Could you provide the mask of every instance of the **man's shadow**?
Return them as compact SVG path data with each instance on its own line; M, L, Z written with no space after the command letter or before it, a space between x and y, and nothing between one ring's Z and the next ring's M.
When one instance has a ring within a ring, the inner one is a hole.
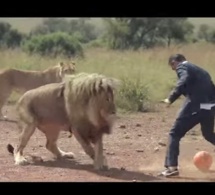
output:
M160 180L160 178L152 176L148 174L145 174L141 172L129 171L125 169L112 168L108 167L110 168L107 170L98 171L94 170L93 164L81 164L73 160L69 160L63 159L64 160L59 160L53 161L49 160L49 161L38 162L38 161L31 163L31 165L38 166L48 167L57 168L74 169L79 170L83 170L88 171L101 176L113 178L123 180L127 180L131 181L134 180L143 181L141 182L147 181Z

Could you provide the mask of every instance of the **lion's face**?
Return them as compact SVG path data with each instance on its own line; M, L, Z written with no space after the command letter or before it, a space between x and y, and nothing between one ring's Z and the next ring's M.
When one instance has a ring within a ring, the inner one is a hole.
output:
M60 73L61 77L64 77L65 75L74 74L76 70L75 62L72 62L68 64L61 62L60 61L59 65L61 69L60 68Z
M98 74L94 73L93 74L81 73L78 74L70 75L66 77L65 82L65 89L64 94L66 104L66 108L70 119L72 123L76 126L83 121L91 124L88 125L94 126L93 128L106 133L110 133L116 118L116 107L114 99L114 92L117 86L117 79L108 78L103 75Z
M111 129L116 117L116 105L115 105L113 93L109 91L107 92L103 91L98 95L97 93L96 97L90 99L92 100L89 101L88 108L86 109L87 115L88 113L88 118L92 123L94 125L99 128L106 128L101 131L105 131L107 133L111 133Z
M109 88L108 87L108 91L102 91L98 99L97 105L100 111L100 114L104 120L105 119L111 126L113 124L116 114L116 107L114 99L113 91Z

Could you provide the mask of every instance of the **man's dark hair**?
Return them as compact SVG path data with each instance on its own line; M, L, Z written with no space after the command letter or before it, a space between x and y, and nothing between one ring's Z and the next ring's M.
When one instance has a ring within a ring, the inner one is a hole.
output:
M186 59L184 55L180 54L174 54L176 55L171 55L169 58L168 64L169 63L170 65L173 60L179 62L186 61Z

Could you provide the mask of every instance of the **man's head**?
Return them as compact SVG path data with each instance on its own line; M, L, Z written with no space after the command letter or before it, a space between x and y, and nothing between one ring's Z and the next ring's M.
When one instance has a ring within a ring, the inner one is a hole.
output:
M169 57L168 64L171 66L172 70L176 70L178 64L184 61L186 61L186 59L184 55L180 54L174 54L176 55L172 55Z

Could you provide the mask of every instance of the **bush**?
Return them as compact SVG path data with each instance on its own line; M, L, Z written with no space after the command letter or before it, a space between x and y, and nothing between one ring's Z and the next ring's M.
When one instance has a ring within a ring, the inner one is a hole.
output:
M13 49L20 46L23 39L25 35L19 32L15 29L12 29L10 24L9 23L1 22L0 23L0 46L1 50L3 48L11 48Z
M95 25L91 23L89 18L70 19L70 20L63 18L47 18L49 19L45 19L41 25L39 25L30 32L31 37L32 36L42 34L47 34L51 33L62 32L70 34L77 38L80 42L85 44L91 41L96 39L100 33L99 34L98 30Z
M103 41L105 40L103 40L100 38L95 40L88 42L90 43L85 44L85 47L88 48L105 48L106 47L106 43Z
M43 56L48 56L55 57L58 55L62 55L66 57L70 57L79 56L83 57L83 49L79 41L75 38L67 33L57 32L58 33L54 33L43 35L36 35L25 41L24 42L22 46L23 50L29 53L30 54L35 53L39 54Z
M130 111L134 111L145 112L149 111L149 91L147 85L146 85L142 83L138 80L128 80L127 78L123 78L122 80L121 78L122 84L119 91L117 95L117 101L116 99L117 105L118 107L124 110Z

